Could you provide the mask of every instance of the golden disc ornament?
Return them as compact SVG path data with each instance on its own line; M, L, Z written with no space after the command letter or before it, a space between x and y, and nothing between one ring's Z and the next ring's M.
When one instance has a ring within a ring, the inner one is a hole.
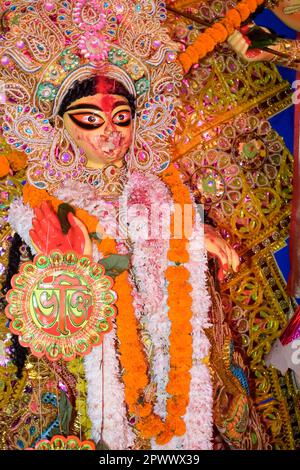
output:
M95 444L91 441L81 441L75 436L69 436L65 437L61 435L55 435L49 440L43 439L37 442L34 448L28 448L25 450L39 450L37 451L46 450L52 450L50 451L57 450L95 450Z
M47 255L37 255L32 262L27 262L22 265L19 273L12 278L12 288L6 296L8 303L6 310L7 317L11 319L10 326L11 332L19 336L19 341L22 346L30 348L33 355L40 357L46 356L49 360L54 361L61 359L69 361L78 356L84 356L90 352L93 347L101 344L104 334L110 331L112 327L112 320L115 316L116 312L115 302L117 297L112 289L113 281L110 277L106 276L104 266L94 263L89 257L79 256L72 252L64 253L55 251Z

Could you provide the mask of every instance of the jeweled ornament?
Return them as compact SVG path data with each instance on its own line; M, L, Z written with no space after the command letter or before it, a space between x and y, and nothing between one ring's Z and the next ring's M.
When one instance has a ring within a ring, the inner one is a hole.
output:
M106 275L104 267L91 261L89 257L79 256L72 252L64 254L58 251L53 251L49 256L37 255L33 262L28 262L23 264L18 274L13 277L12 288L7 295L8 306L6 308L6 315L11 319L10 326L11 332L18 335L20 344L31 349L33 355L40 357L45 356L52 361L56 361L61 358L67 361L71 360L77 356L84 356L90 352L93 347L101 344L103 335L111 330L111 320L115 315L116 309L114 305L116 298L115 292L111 289L114 281Z
M191 184L194 194L198 196L201 195L201 199L203 203L208 204L215 204L223 198L225 190L225 181L223 176L218 170L213 167L207 166L202 166L201 168L196 170L192 176L191 180Z
M95 450L95 444L91 441L81 441L75 436L71 436L65 437L61 435L55 435L49 440L43 439L37 442L34 448L28 448L25 450L39 450L37 451L46 450L52 450L50 451L57 450Z
M234 160L246 170L253 170L261 167L265 161L268 154L267 148L263 140L259 138L253 133L250 133L239 136L235 141L232 149Z

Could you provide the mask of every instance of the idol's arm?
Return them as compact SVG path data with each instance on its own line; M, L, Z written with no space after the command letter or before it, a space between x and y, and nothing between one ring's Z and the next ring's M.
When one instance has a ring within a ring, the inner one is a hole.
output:
M280 65L300 71L300 40L285 39L281 39L276 45L272 46L272 49L275 49L287 57L274 56L270 59L278 65Z
M223 281L226 274L231 271L236 272L238 271L240 263L239 257L237 253L221 236L213 227L207 224L204 224L204 228L205 246L208 253L212 256L216 257L219 261L219 265L218 280Z
M269 9L283 22L290 28L300 33L300 5L299 0L266 0L264 6Z
M275 64L298 70L300 70L300 40L278 38L275 43L268 47L275 52L273 53L258 49L249 49L249 42L245 36L240 31L236 30L228 39L228 43L237 54L246 62L266 61L275 63Z

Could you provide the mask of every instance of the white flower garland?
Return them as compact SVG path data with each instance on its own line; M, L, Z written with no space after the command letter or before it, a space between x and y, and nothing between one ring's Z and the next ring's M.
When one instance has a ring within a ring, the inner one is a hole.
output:
M207 265L206 252L204 246L204 238L203 227L200 220L200 215L196 212L195 228L193 236L189 243L189 261L187 264L190 274L190 281L193 289L192 294L193 303L192 304L193 316L191 322L193 329L193 365L191 371L190 398L186 414L184 418L187 430L183 438L183 449L208 450L212 449L212 428L213 418L212 414L213 404L213 393L209 369L203 362L209 353L210 345L208 338L205 334L204 329L209 327L209 316L210 300L206 284L206 273Z
M34 216L34 212L32 208L28 204L24 204L22 197L18 197L11 202L8 217L8 222L13 229L13 230L17 232L24 241L30 248L33 254L36 253L32 245L31 240L29 233L32 227L32 220Z
M169 348L170 323L167 312L167 283L165 279L165 272L168 266L169 233L162 234L164 228L162 224L163 220L159 220L160 216L168 218L172 209L172 200L166 185L156 176L135 173L124 190L124 194L128 201L128 207L140 200L148 210L147 216L155 220L157 224L155 238L149 237L145 239L141 237L134 242L132 262L135 279L139 287L138 291L134 290L134 303L136 316L150 335L152 344L152 381L156 382L157 390L154 411L162 418L166 418L166 401L168 396L166 389L170 365ZM135 236L138 226L137 222L128 217L129 235ZM144 229L146 223L141 217L140 224ZM142 187L142 194L138 193Z
M109 334L104 337L102 345L93 349L90 354L84 358L84 363L88 390L87 401L88 414L92 424L92 437L96 443L101 439L106 443L111 450L125 450L133 447L135 436L131 426L129 424L127 418L124 396L124 387L122 382L119 378L119 368L118 359L116 353L116 325ZM101 437L102 423L103 425L103 433Z

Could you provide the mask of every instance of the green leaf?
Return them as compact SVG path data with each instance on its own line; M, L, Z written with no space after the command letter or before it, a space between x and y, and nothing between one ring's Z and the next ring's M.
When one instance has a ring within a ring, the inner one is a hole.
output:
M102 237L96 232L90 232L89 235L90 239L94 239L98 241L101 241L102 239Z
M110 450L109 446L107 445L105 441L101 439L97 444L96 446L96 450Z
M75 215L75 209L70 205L66 203L63 203L59 205L57 215L61 225L62 230L64 234L67 234L70 228L71 227L67 217L70 211L71 212Z
M104 267L107 275L115 279L116 276L129 269L130 263L130 255L121 255L113 254L103 259L100 262Z
M251 46L250 44L249 49L266 47L267 46L275 44L278 38L277 34L270 32L265 31L261 28L257 26L255 26L248 32L247 36L250 40L251 42Z

